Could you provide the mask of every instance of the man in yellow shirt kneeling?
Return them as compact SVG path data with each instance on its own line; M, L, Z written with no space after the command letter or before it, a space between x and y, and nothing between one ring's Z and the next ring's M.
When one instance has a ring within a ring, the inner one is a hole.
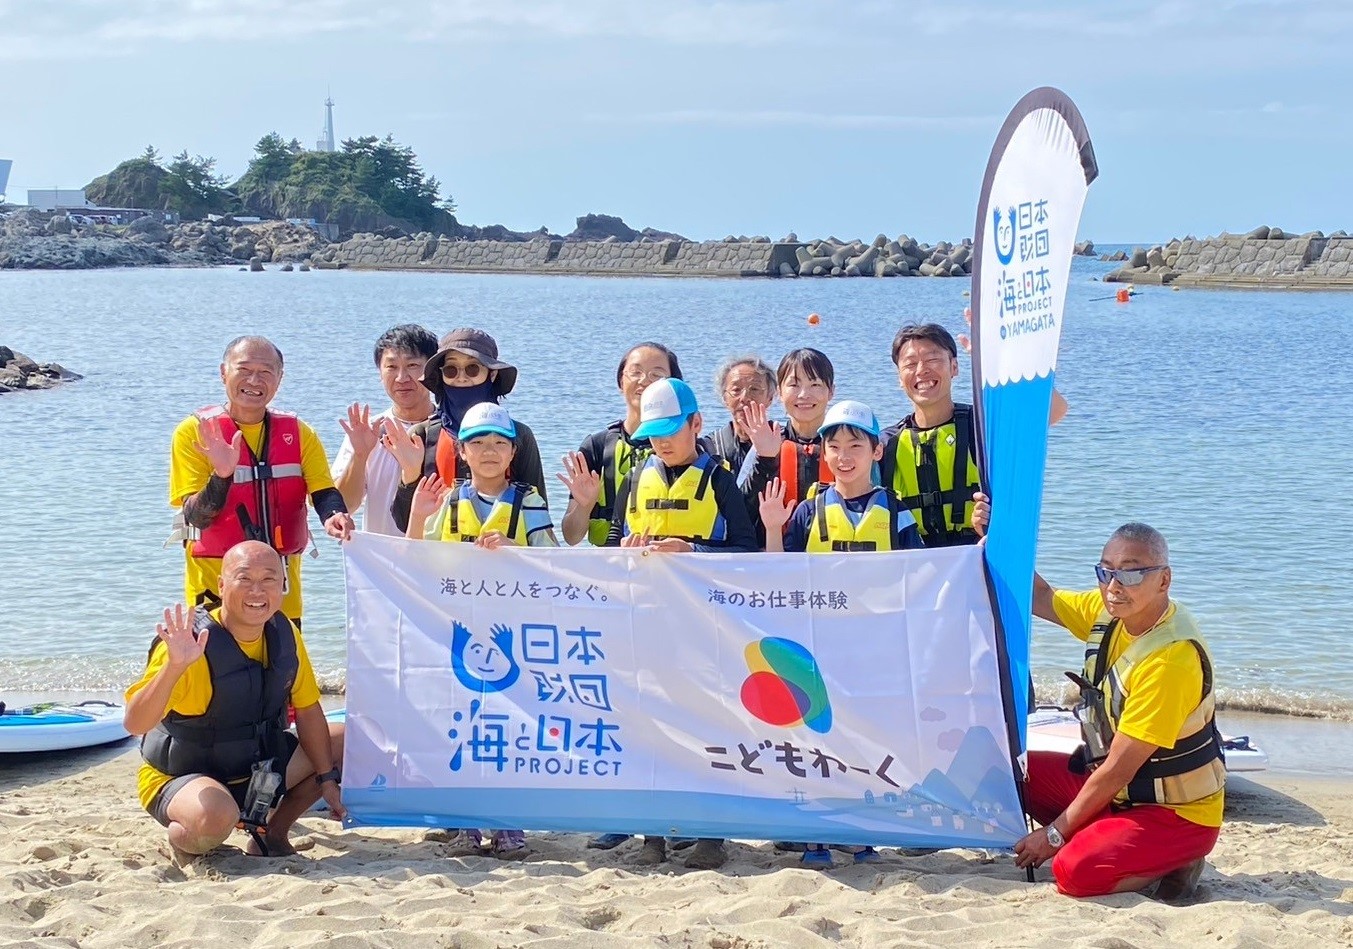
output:
M1209 651L1189 611L1169 599L1171 571L1165 537L1146 524L1128 523L1112 534L1095 569L1099 589L1080 593L1057 590L1035 573L1033 613L1064 627L1086 644L1083 673L1067 673L1082 690L1078 712L1084 745L1076 756L1034 751L1028 755L1027 808L1041 827L1016 844L1017 866L1038 866L1050 858L1059 891L1077 897L1140 890L1165 900L1190 895L1219 836L1223 813L1225 773L1220 736L1215 726L1213 669Z
M253 837L246 852L268 856L296 853L289 841L291 827L322 795L337 820L346 815L338 794L344 725L327 723L319 702L318 685L298 630L282 612L284 566L280 556L267 544L249 540L233 546L221 560L220 609L165 610L142 677L126 691L125 727L143 740L138 789L141 805L168 830L169 841L180 861L206 853L223 843L242 820ZM287 707L295 707L296 734L287 730Z

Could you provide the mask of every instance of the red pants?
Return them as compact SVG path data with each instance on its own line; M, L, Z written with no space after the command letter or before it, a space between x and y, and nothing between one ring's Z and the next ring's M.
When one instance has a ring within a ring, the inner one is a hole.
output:
M1171 808L1157 805L1138 805L1116 812L1106 808L1080 829L1057 852L1052 861L1052 871L1060 892L1077 898L1113 893L1121 882L1129 878L1156 879L1209 854L1219 837L1219 828L1201 826L1178 816ZM1028 756L1029 779L1026 788L1026 802L1031 816L1044 826L1061 814L1080 791L1089 776L1070 772L1067 768L1068 755L1049 752L1030 752Z

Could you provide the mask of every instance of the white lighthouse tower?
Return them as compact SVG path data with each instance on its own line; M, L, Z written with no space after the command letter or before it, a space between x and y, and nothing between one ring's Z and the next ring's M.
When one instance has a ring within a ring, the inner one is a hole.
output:
M324 129L320 138L317 143L316 151L323 152L336 152L336 146L333 115L334 103L330 95L326 96L325 105L326 113Z

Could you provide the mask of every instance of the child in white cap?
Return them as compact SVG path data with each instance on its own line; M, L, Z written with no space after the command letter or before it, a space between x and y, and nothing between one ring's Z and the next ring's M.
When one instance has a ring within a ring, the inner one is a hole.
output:
M457 436L457 448L467 465L472 477L447 486L436 473L422 478L413 497L407 534L408 538L468 543L491 550L507 546L558 547L546 502L531 485L508 481L508 471L515 453L516 426L505 408L490 401L473 406L466 412ZM528 853L523 830L494 830L491 839L491 854L504 859L519 859ZM459 831L465 840L477 847L483 842L481 832L473 827Z

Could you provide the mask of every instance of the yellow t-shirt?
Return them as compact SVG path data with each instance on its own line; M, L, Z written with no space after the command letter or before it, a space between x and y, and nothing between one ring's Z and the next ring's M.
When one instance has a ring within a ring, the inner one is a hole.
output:
M185 716L200 716L206 712L213 693L209 665L203 656L186 669L175 684L162 716L172 711ZM291 705L299 709L316 704L321 700L318 684L299 631L292 626L299 667L290 694ZM138 797L143 808L148 809L160 791L172 778L143 761L138 776ZM126 690L125 698L127 702L151 681L167 664L167 652L162 642L157 642L151 653L143 676ZM247 659L267 665L266 638L261 636L252 642L236 641ZM213 619L219 621L219 610L211 613Z
M195 414L181 422L174 431L171 444L170 477L170 504L181 508L186 499L204 488L213 473L209 459L195 448L198 439L199 421ZM302 471L308 494L334 486L324 447L314 430L303 421L299 421ZM219 596L221 558L194 558L185 544L185 598L188 606L194 605L199 594L205 590ZM297 621L302 617L301 556L286 557L287 585L281 610L289 617ZM261 447L263 426L261 422L239 426L251 451L257 453Z
M1190 642L1173 644L1148 656L1132 668L1124 685L1128 693L1117 730L1133 738L1161 747L1170 748L1181 736L1181 729L1202 695L1202 668L1197 651ZM1101 593L1098 589L1082 592L1056 590L1053 603L1057 617L1079 640L1086 641L1104 606ZM1223 789L1198 801L1180 805L1169 805L1180 817L1202 826L1221 827L1225 793ZM1135 640L1119 623L1115 628L1109 645L1108 662L1111 667ZM1172 601L1161 621L1173 617L1175 606Z

